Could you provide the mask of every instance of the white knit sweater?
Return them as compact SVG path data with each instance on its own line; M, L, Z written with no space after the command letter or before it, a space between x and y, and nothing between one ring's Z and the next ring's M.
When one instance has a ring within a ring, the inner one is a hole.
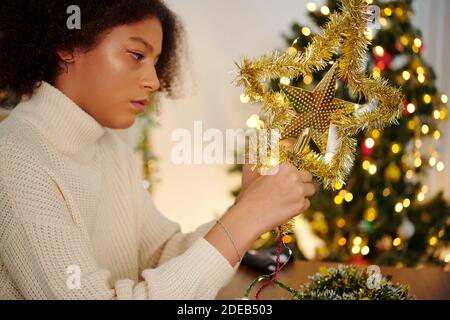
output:
M163 216L154 205L148 193L142 186L140 172L132 152L112 130L103 127L60 91L44 81L28 101L20 103L0 125L0 299L213 299L220 288L226 284L237 270L203 237L214 224L214 220L199 227L194 233L182 234L178 224ZM80 270L80 283L74 280Z

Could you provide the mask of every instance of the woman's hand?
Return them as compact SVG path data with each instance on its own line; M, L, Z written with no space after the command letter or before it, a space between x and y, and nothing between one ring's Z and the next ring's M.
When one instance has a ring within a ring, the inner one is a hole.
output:
M286 222L308 208L310 204L309 198L313 196L317 190L310 173L306 171L300 171L289 163L284 163L279 165L278 171L272 175L262 175L256 178L241 192L239 201L235 204L234 209L241 212L239 215L241 220L245 221L260 234L270 230Z
M312 175L306 171L300 171L288 162L279 165L278 170L271 175L261 175L257 172L252 170L249 164L244 164L242 179L242 190L235 203L220 220L226 225L237 244L237 249L241 254L250 249L254 241L263 233L269 231L286 222L308 208L310 204L309 198L313 196L317 189L312 179ZM238 257L228 236L220 226L215 225L204 238L218 249L230 263L233 267L238 261Z
M242 174L241 187L241 191L239 195L236 200L236 202L239 201L239 200L241 196L245 191L251 183L261 176L260 172L256 169L254 170L251 169L252 166L249 162L248 154L246 154L245 158L245 162L243 165ZM292 149L295 144L295 139L291 138L287 138L289 139L284 139L280 141L280 145L284 146L288 148Z

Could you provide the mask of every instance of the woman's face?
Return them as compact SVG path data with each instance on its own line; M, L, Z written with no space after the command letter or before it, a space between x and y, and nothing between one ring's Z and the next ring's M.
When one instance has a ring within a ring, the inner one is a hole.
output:
M130 127L134 122L138 114L142 112L143 105L149 97L150 93L156 91L160 86L155 67L162 49L163 32L160 21L156 18L148 18L136 23L118 26L107 31L98 44L87 53L77 49L72 53L57 52L63 60L74 58L72 62L68 64L67 72L62 72L55 81L55 86L69 97L103 126L115 129L122 129Z

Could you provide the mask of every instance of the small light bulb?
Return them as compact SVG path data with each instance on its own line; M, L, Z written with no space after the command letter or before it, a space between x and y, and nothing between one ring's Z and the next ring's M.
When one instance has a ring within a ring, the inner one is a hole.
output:
M290 83L290 79L286 77L281 77L280 79L280 83L285 85L289 85Z
M315 11L317 8L316 4L312 2L308 2L306 8L307 6L307 10L311 11Z
M248 103L250 101L250 97L247 95L243 93L240 96L240 101L243 103Z
M375 142L374 139L370 138L367 138L365 141L365 143L366 147L370 149L374 147Z
M409 72L405 70L406 71L403 71L402 75L405 80L409 80L410 78L410 74Z
M322 6L320 10L323 15L328 15L330 12L329 8L326 6Z
M311 34L311 30L307 27L303 27L301 30L301 33L305 36L309 36Z

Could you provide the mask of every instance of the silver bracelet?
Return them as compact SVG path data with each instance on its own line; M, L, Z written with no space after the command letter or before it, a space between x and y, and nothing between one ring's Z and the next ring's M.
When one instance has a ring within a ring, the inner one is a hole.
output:
M240 253L234 240L234 239L231 234L225 226L220 220L216 220L216 223L219 223L226 233L228 237L232 243L234 248L235 249L237 254L239 258L239 262L243 261L242 260L242 257Z

